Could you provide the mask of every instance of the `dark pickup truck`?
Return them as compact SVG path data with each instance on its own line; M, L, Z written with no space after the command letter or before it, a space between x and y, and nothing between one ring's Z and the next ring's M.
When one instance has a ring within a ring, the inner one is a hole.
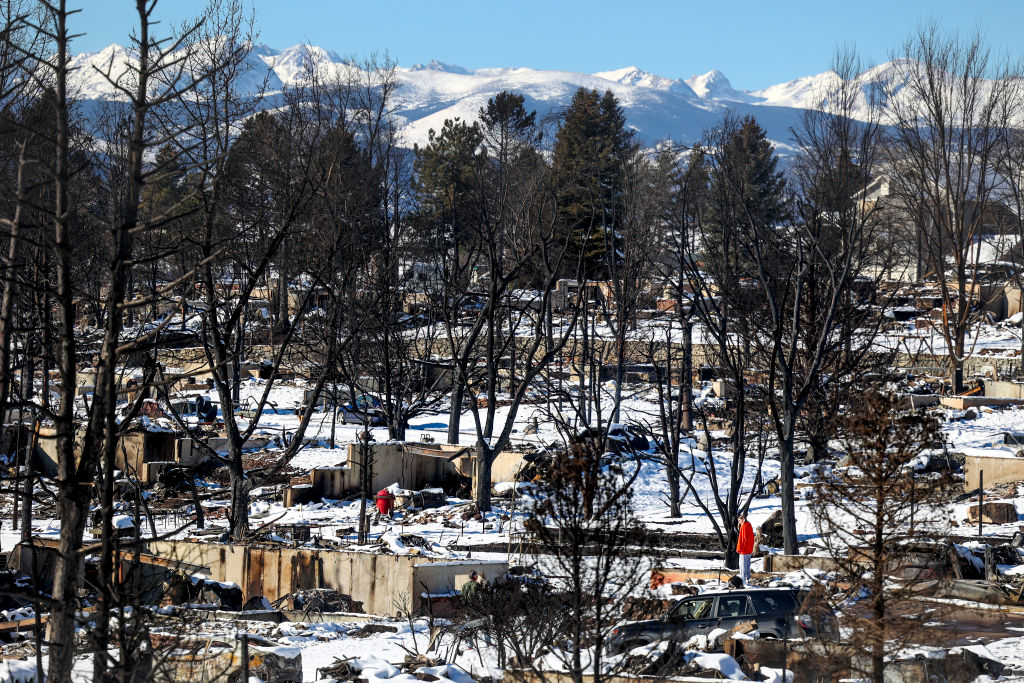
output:
M696 635L709 633L716 628L729 629L742 622L755 620L761 637L782 639L819 636L832 637L838 632L834 613L825 605L808 606L809 591L791 588L751 588L707 593L679 600L663 618L655 620L626 623L614 629L608 641L608 653L617 654L644 645L666 640L684 642Z

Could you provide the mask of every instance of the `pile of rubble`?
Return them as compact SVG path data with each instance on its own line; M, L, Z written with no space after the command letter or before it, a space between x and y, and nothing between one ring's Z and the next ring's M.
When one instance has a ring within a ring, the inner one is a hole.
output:
M29 660L35 657L36 649L33 641L26 640L17 642L0 644L0 660Z
M343 612L352 612L357 611L350 596L333 589L323 588L313 588L298 591L279 599L273 603L275 607L312 613Z
M407 654L402 662L388 665L395 668L388 672L370 671L364 671L365 660L361 660L354 657L338 658L330 665L318 668L317 673L317 679L333 679L339 681L362 681L393 676L398 673L410 675L421 681L437 681L441 679L440 673L448 673L449 666L439 659L420 654L416 655ZM391 676L381 674L390 672Z
M347 657L343 659L336 658L334 662L330 665L317 668L317 679L334 679L340 681L354 681L358 679L362 669L356 664L354 657Z
M660 646L651 646L649 652L630 654L623 662L623 672L639 676L676 677L687 676L714 679L721 679L724 673L721 668L708 666L709 662L684 646L674 642L668 642ZM739 665L733 662L738 670Z
M421 536L414 534L396 534L388 532L384 534L378 539L379 549L381 553L442 555L447 553L443 548Z
M398 633L398 628L397 627L384 624L373 624L371 623L348 633L349 637L361 638L359 639L366 638L379 633Z
M408 525L431 524L440 524L449 528L461 529L466 522L483 520L483 516L473 502L426 509L411 513L403 518L403 522Z

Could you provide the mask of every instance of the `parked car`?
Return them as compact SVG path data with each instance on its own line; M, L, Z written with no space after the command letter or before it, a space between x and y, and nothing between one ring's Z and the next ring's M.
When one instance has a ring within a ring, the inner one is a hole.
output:
M321 409L328 410L332 407L342 405L343 403L350 402L351 394L349 387L336 385L334 386L325 386L322 390L314 405L312 401L315 390L309 389L304 391L303 399L297 410L297 414L301 416L305 414L308 410L314 410Z
M338 420L343 424L366 424L368 421L371 426L377 427L382 426L386 426L386 421L382 413L375 409L354 408L350 403L339 407L337 412Z
M190 397L177 397L171 401L170 406L182 419L190 418L199 422L211 423L217 421L218 409L218 404L207 396L200 394Z
M370 426L386 426L386 420L379 399L369 394L360 394L354 400L339 406L337 412L338 420L345 424L370 424Z
M578 439L598 439L602 441L607 437L607 449L612 453L619 455L632 456L638 453L643 453L649 450L652 446L651 440L640 425L611 423L606 431L593 428L586 428L578 435Z
M151 679L160 683L195 683L199 681L227 681L231 683L242 681L242 662L241 641L229 636L172 638L154 636L154 668ZM250 634L247 638L249 676L270 683L299 683L302 679L302 656L299 648L285 646Z
M617 654L644 645L667 640L682 643L699 634L707 634L716 628L729 629L745 621L755 620L762 638L803 638L819 635L832 638L839 632L835 616L831 609L808 605L809 591L790 588L752 588L707 593L682 599L661 619L626 623L614 629L608 643L609 654ZM805 611L813 612L814 618L804 613Z

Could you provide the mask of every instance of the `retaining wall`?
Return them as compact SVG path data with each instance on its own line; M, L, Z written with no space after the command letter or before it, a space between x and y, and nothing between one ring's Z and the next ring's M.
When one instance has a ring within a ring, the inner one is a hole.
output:
M324 549L248 546L240 544L220 544L185 541L160 541L147 544L150 552L169 559L209 567L212 580L236 583L241 587L244 601L260 595L271 601L302 589L325 588L336 590L350 597L355 611L383 615L396 615L405 610L419 611L424 604L423 593L435 594L458 590L472 571L476 571L490 581L507 574L507 562L479 560L455 560L414 555L397 555Z
M1011 456L993 456L967 455L965 459L964 471L965 479L965 490L970 491L979 488L980 473L984 471L984 482L986 486L997 483L1005 483L1024 482L1024 457L1019 458Z

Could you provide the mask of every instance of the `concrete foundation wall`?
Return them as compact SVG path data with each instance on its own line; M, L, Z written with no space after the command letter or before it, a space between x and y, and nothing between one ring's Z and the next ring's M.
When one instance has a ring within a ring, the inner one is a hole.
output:
M491 476L491 483L514 481L525 464L522 454L514 452L500 452L492 465Z
M51 427L39 427L35 454L37 458L37 462L42 471L52 476L56 476L58 456L57 449L56 429Z
M139 430L128 432L121 436L115 454L115 466L119 469L143 480L148 483L145 463L158 462L174 462L178 435L170 432L152 432Z
M503 563L481 565L477 560L443 561L421 562L414 566L415 580L415 586L418 591L436 595L456 591L460 591L462 586L468 581L471 573L475 571L482 576L487 583L504 576L507 572L507 565Z
M185 437L178 439L175 449L175 460L181 465L187 467L197 465L206 459L205 453L199 448L195 446L191 438Z
M1024 404L1024 399L982 396L950 396L940 398L941 405L957 410L961 410L973 407L990 406L995 406L1018 405Z
M272 601L299 590L318 587L336 590L350 597L358 612L383 615L395 615L405 610L419 611L423 604L421 593L439 593L458 589L473 570L492 580L507 574L507 563L481 560L454 561L415 555L400 555L279 547L253 547L236 544L220 544L179 541L161 541L148 544L149 551L165 558L209 567L211 579L239 584L245 601L259 594Z
M966 491L977 489L979 485L980 473L984 471L984 482L986 486L997 483L1003 483L1024 482L1024 458L968 455L965 460L964 470Z
M264 437L254 437L245 441L242 446L242 450L257 450L265 448L270 441L270 438ZM226 452L229 447L229 439L225 436L223 437L211 437L206 440L207 445L213 450L219 452Z
M438 485L444 481L445 477L454 474L454 469L443 454L430 455L408 449L402 444L389 443L373 445L373 489L377 490L397 482L403 489L418 490L427 486ZM355 483L358 473L359 454L357 445L351 443L348 448L350 468Z
M993 397L1019 399L1024 399L1024 384L1006 381L985 381L984 388L986 397Z
M170 463L180 462L186 465L194 464L202 459L200 451L191 447L191 440L183 439L177 433L140 430L131 430L120 436L115 452L115 466L120 470L140 479L144 483L152 483L160 471ZM57 449L56 429L49 427L40 427L37 440L35 453L38 465L42 471L52 476L56 475L58 454ZM76 440L76 461L80 450L80 442ZM186 460L178 460L183 454L188 456ZM81 429L76 437L80 439L82 434ZM187 442L186 446L181 445L182 441Z
M424 452L403 443L371 444L373 465L371 488L374 492L396 483L403 489L418 490L443 484L447 479L459 475L456 466L448 460L450 453L439 450L434 454ZM345 451L339 450L339 460L344 462L339 466L313 469L309 473L309 486L296 487L286 501L286 505L324 497L337 499L358 490L360 485L359 445L350 443Z
M511 451L506 451L498 454L492 464L490 480L492 484L500 482L515 481L519 473L526 464L522 454ZM476 478L476 454L471 450L453 461L454 466L460 475L471 478Z
M462 448L446 446L428 448L414 443L384 443L372 445L373 470L371 488L376 491L396 483L403 489L414 490L440 486L453 477L474 477L476 459L472 452ZM307 484L293 486L286 499L286 505L302 503L322 497L340 498L359 489L359 444L349 444L346 451L339 451L340 465L310 470ZM509 451L499 453L492 466L491 483L515 480L525 462L522 454Z
M764 568L765 572L783 573L811 569L829 572L838 571L837 562L830 557L771 554L764 557Z
M938 394L917 395L913 394L908 394L903 397L904 406L910 409L917 409L938 404L941 398Z

